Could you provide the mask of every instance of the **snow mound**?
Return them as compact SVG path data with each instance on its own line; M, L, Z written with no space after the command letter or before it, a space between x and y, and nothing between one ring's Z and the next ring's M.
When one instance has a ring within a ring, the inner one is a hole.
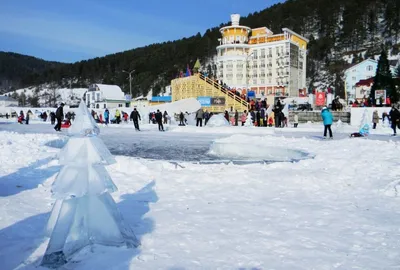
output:
M223 114L216 114L212 116L207 123L207 126L210 127L217 127L230 126L229 122L226 120Z
M209 155L224 159L233 160L254 160L272 162L292 162L310 158L313 157L308 153L300 150L283 147L276 147L276 142L272 140L270 143L266 143L266 140L256 139L261 137L238 136L237 135L226 138L217 140L212 144L208 153ZM252 143L248 143L250 139ZM241 138L245 140L240 140Z

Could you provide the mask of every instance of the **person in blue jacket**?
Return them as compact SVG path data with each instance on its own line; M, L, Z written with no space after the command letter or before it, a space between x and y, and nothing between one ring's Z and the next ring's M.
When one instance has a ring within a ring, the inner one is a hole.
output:
M109 121L109 111L106 107L106 109L104 113L105 124L108 125Z
M324 136L326 139L327 135L327 131L329 131L330 138L332 139L333 137L332 133L331 126L333 122L333 116L331 112L329 111L327 107L323 107L323 108L321 112L321 116L323 120L324 128Z

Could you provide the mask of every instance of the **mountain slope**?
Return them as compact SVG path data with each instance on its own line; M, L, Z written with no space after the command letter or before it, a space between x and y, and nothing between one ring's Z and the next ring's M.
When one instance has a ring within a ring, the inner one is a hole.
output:
M56 62L51 62L40 59L30 56L9 52L4 52L0 51L0 94L4 92L16 89L32 82L24 82L24 78L36 76L41 76L40 74L46 70L51 69L56 67L60 67L64 64Z
M328 86L334 88L339 95L344 96L343 78L343 70L352 62L357 62L366 57L378 55L383 48L387 49L393 55L398 55L400 35L400 0L318 0L288 0L283 3L274 5L262 11L253 13L241 19L241 24L253 27L267 26L275 32L279 33L283 27L287 27L310 39L308 58L307 76L310 89L317 87L323 88ZM124 91L128 92L129 86L126 74L121 71L136 69L133 81L133 89L134 95L146 94L151 88L155 94L181 71L185 69L187 64L193 66L196 59L200 58L203 63L209 63L206 68L210 74L215 74L216 65L211 61L220 36L219 29L222 25L208 30L202 35L199 33L194 36L175 41L156 44L98 58L83 61L72 64L58 65L39 74L31 74L26 77L20 78L23 85L36 85L42 83L54 82L61 86L66 86L72 78L74 87L84 87L93 82L101 83L118 84Z

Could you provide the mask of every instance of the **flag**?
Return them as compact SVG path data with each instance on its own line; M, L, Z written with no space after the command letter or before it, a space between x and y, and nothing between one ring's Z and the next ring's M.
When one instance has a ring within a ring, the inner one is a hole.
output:
M186 77L187 77L191 76L191 72L189 66L189 64L187 64Z

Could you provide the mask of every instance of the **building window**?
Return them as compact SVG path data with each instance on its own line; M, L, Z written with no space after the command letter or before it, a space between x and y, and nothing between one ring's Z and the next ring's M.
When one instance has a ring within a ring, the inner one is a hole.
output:
M253 53L253 59L258 59L257 52L257 50L254 50Z
M373 71L373 66L372 65L368 65L367 67L367 71Z
M100 93L96 93L96 101L100 101Z
M352 77L352 80L355 81L356 81L356 77Z
M99 109L99 104L96 104L96 108Z
M104 109L106 109L106 104L104 104Z
M95 94L93 92L92 96L92 100L95 101Z

